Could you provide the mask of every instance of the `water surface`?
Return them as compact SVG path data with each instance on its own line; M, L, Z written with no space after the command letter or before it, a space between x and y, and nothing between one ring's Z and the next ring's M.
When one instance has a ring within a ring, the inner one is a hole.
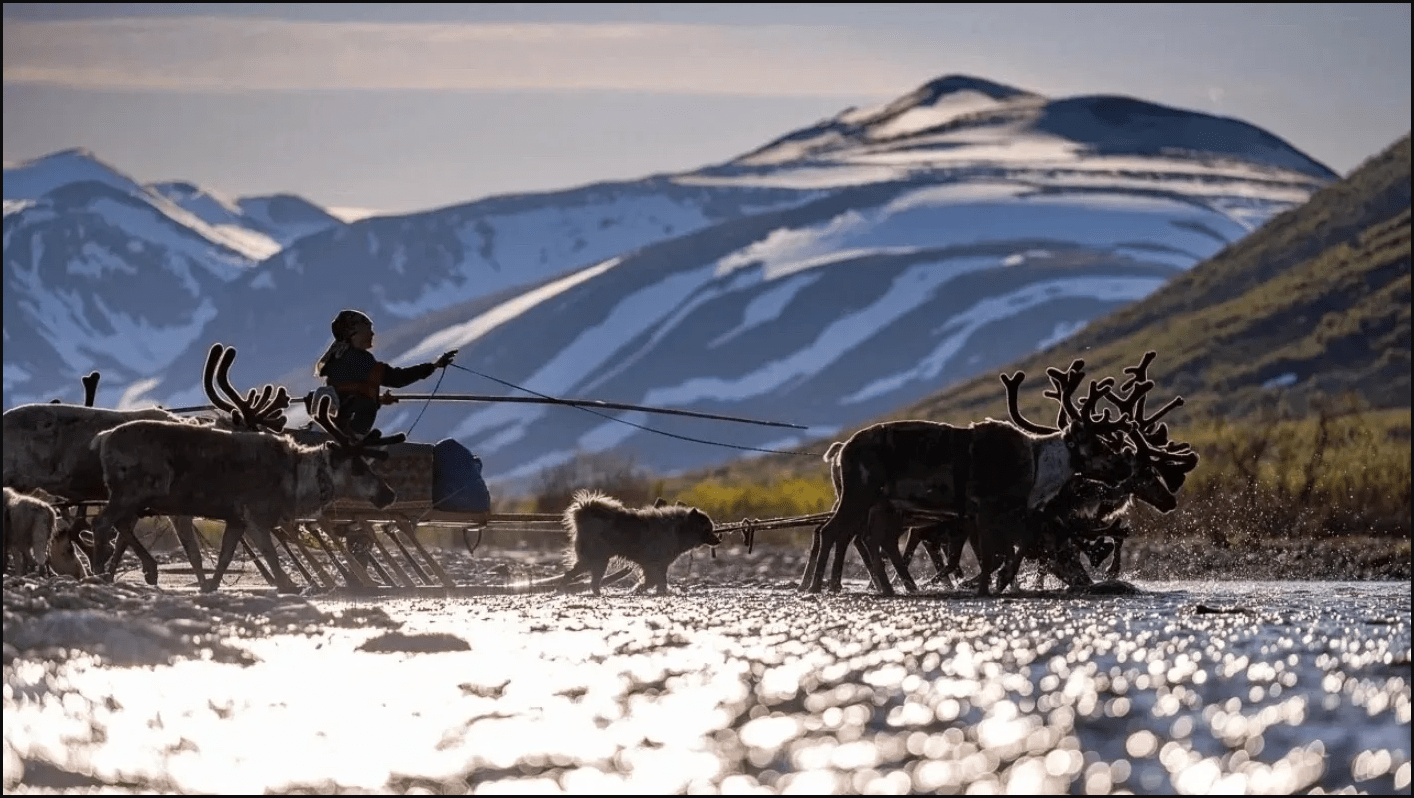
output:
M987 599L951 592L884 600L854 581L842 595L802 595L778 585L693 585L667 597L610 594L388 599L150 595L131 585L129 603L24 610L7 581L4 729L6 792L528 792L668 794L689 792L832 793L1162 793L1410 792L1410 586L1385 582L1136 582L1140 594L1075 596L1043 592ZM37 634L63 645L65 630L79 623L102 655L35 649Z

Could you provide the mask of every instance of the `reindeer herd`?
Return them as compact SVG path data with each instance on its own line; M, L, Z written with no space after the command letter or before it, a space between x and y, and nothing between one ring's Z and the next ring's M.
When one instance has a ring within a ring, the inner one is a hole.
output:
M14 558L17 570L40 569L81 577L89 570L111 579L123 554L130 547L141 561L146 582L157 585L157 563L133 532L139 517L170 516L202 590L217 588L243 534L255 541L280 591L297 589L281 567L269 535L273 525L318 513L337 499L356 498L382 508L395 501L395 493L366 461L387 456L379 447L402 441L402 436L355 439L334 425L327 396L310 414L332 439L321 445L302 445L284 431L288 392L270 385L242 396L228 380L236 350L217 343L210 349L203 373L204 389L219 413L213 418L189 418L158 408L115 410L91 407L97 375L85 379L88 397L86 404L36 403L17 406L3 413L6 569ZM213 577L206 578L192 517L226 522ZM26 511L12 518L11 503L31 505L42 497L63 510L46 514ZM59 569L54 560L66 561L69 548L76 546L84 553L78 568ZM80 507L89 502L104 503L89 531ZM29 556L12 557L12 552L29 551Z
M1076 405L1075 395L1085 381L1084 362L1076 359L1067 370L1046 369L1054 388L1044 394L1059 403L1055 428L1028 421L1020 412L1018 394L1025 372L1000 376L1007 394L1010 422L989 419L964 426L917 420L890 421L869 426L826 451L837 496L830 517L816 529L800 590L820 592L826 563L830 559L830 590L839 591L846 550L852 544L859 552L879 593L895 593L885 570L886 559L908 591L918 590L906 564L920 545L929 553L939 581L960 578L963 547L970 545L981 570L971 581L980 596L988 593L1010 587L1024 558L1034 559L1072 588L1085 587L1093 581L1080 559L1083 554L1095 566L1112 557L1106 576L1113 578L1119 574L1121 547L1129 532L1128 514L1136 498L1165 514L1176 507L1175 494L1200 458L1188 444L1172 440L1162 417L1184 403L1180 396L1147 416L1145 402L1154 385L1147 372L1157 353L1149 350L1137 365L1124 369L1129 378L1116 388L1114 378L1089 382L1087 395Z
M1118 386L1113 378L1085 382L1084 361L1046 370L1058 408L1054 427L1027 420L1019 409L1023 372L1002 376L1010 418L957 425L916 419L876 423L829 447L825 456L836 492L835 506L815 531L799 590L818 593L826 585L838 592L849 547L858 551L879 594L895 594L887 565L908 592L920 590L907 565L921 547L935 568L933 583L969 586L981 595L1008 590L1027 558L1074 590L1094 583L1085 562L1117 578L1131 509L1138 500L1165 514L1177 506L1176 494L1199 458L1188 444L1172 440L1162 417L1184 403L1180 396L1148 414L1145 400L1155 385L1147 373L1156 353L1149 351ZM236 350L215 343L204 366L203 385L218 415L191 419L157 408L121 411L92 407L97 374L85 378L86 404L35 403L4 412L5 570L85 576L91 571L111 580L121 557L132 548L149 584L157 584L157 563L133 533L139 518L170 516L202 591L218 587L243 535L255 544L278 591L297 590L281 565L270 533L275 527L321 513L338 499L360 499L382 509L396 500L395 492L368 462L388 457L385 447L404 436L353 438L335 425L326 395L309 412L331 440L319 445L301 444L284 431L288 392L270 385L242 396L228 378ZM691 548L721 542L706 515L690 508L632 510L602 496L594 507L617 508L617 514L601 512L590 535L571 507L564 518L580 568L592 573L596 593L606 562L584 567L586 547L601 539L655 554L605 548L623 562L653 561L641 585L666 590L666 565ZM193 524L194 517L225 522L213 575L207 578ZM660 519L674 546L656 546L645 521ZM962 555L970 546L980 572L964 581ZM98 502L103 506L88 530L80 505ZM700 519L689 536L681 534L682 518ZM615 520L631 532L615 538Z

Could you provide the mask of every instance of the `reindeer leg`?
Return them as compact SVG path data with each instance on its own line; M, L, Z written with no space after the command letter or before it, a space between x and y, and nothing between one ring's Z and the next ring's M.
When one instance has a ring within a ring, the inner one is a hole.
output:
M1122 565L1122 547L1130 532L1130 528L1127 519L1121 519L1111 530L1111 538L1113 545L1112 559L1106 572L1107 578L1111 580L1118 578Z
M875 587L882 596L894 596L895 592L884 566L885 553L884 538L893 532L893 515L885 506L877 505L869 509L863 535L856 539L862 539L861 554L865 559L865 564L870 573ZM896 543L892 545L894 557L898 556Z
M158 564L150 552L137 537L135 529L136 521L120 529L118 544L120 548L130 546L140 562L145 582L149 585L154 586L158 585ZM110 564L115 570L118 561L118 554L117 551Z
M225 524L218 559L207 587L203 588L203 592L213 592L219 588L232 559L237 544L244 533L245 527L244 522L227 520Z
M826 524L822 523L813 528L812 541L804 572L798 587L800 591L810 590L812 583L817 582L816 573L820 569L819 562L821 556L822 540L822 530ZM818 592L817 586L812 592Z
M994 506L989 501L976 509L976 526L972 541L981 568L976 589L978 596L986 596L991 594L993 574L1001 567L1010 562L1009 557L1014 554L1015 538L1014 520L1008 517L1011 513L1004 508ZM1014 568L998 586L998 593L1005 590L1014 574Z
M996 554L1005 554L998 576L997 593L1004 593L1014 581L1024 558L1035 551L1038 545L1036 539L1029 529L1027 513L1012 511L993 516L994 529L1003 531L1000 537L1000 551Z
M889 557L900 579L909 593L916 593L919 589L917 583L912 577L909 568L909 558L905 557L900 550L899 542L903 528L901 519L895 517L887 530L886 538L883 543L886 548L884 553Z
M857 536L852 539L854 546L866 568L870 576L871 587L885 595L891 595L892 585L885 587L880 585L887 585L887 578L885 574L881 583L880 571L878 564L882 562L882 554L871 549L869 544L863 537Z
M829 588L832 593L839 593L842 589L842 582L843 570L847 556L848 547L853 539L848 537L838 537L829 550L832 558L830 575ZM868 551L860 551L867 566L869 561Z
M946 549L943 554L947 567L941 572L941 576L947 580L951 586L956 587L964 578L961 564L963 549L968 545L970 520L960 518L946 531Z
M193 569L194 574L201 592L209 592L202 556L196 530L192 518L188 516L171 516L170 518L176 531L177 536Z
M1109 565L1105 573L1108 580L1112 580L1117 579L1120 573L1122 564L1122 549L1124 537L1112 537L1114 547Z
M108 581L112 581L115 577L117 567L129 546L129 542L120 529L115 527L112 531L112 547L107 556L98 555L99 562L95 564L95 571L99 573Z
M140 561L146 583L155 586L158 580L157 565L154 558L136 537L135 530L138 514L134 513L125 513L120 516L120 520L110 522L109 526L100 537L98 530L97 521L95 521L95 557L94 570L106 580L111 581L115 580L117 567L130 546ZM106 550L108 542L112 540L112 549L105 559L102 552Z
M122 553L117 547L118 537L116 520L120 519L121 509L110 501L95 518L91 526L93 541L93 552L91 558L92 571L107 581L112 581L112 573L109 566L111 561L116 563L115 553L120 557Z
M1080 558L1079 553L1073 546L1063 546L1056 553L1056 559L1051 570L1071 589L1089 587L1094 581L1085 568Z
M887 579L884 563L885 557L891 564L908 593L918 593L918 587L909 570L908 561L900 551L899 540L903 525L903 520L896 511L886 507L875 507L878 517L873 523L872 538L875 542L874 549L878 562L876 567L879 573Z
M934 575L929 579L928 584L938 584L945 578L946 562L943 557L937 536L937 527L935 523L927 526L909 528L908 539L903 555L905 562L911 563L917 548L922 547L934 569Z
M807 569L809 573L809 582L805 589L811 593L819 593L822 589L827 563L834 551L835 540L840 537L839 531L845 522L837 509L818 529L818 537L820 544L812 563Z
M920 545L924 548L935 568L935 575L941 568L934 549L929 545L930 541L927 538L929 527L910 526L906 531L906 538L903 550L901 555L904 562L911 564Z

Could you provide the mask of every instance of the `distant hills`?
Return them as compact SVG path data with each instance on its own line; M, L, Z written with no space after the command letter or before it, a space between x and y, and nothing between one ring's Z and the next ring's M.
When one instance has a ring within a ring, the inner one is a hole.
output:
M1190 269L1240 245L1251 233L1336 182L1338 176L1271 133L1241 122L1119 96L1048 97L974 77L951 74L874 108L848 109L727 162L668 175L542 193L488 198L422 213L345 223L296 197L225 200L217 192L179 181L141 185L83 151L67 151L5 172L5 404L81 397L80 375L101 371L100 404L200 405L200 369L207 349L217 340L239 349L232 376L243 388L274 381L300 394L315 384L309 368L328 340L328 322L341 307L361 307L377 321L377 354L395 364L416 363L458 346L462 368L409 390L586 398L797 423L803 431L526 404L399 403L384 410L379 425L425 441L455 436L483 457L492 486L506 491L583 452L620 451L657 472L675 473L796 446L919 404L951 387L1039 352L1071 352L1101 319L1182 283ZM1156 373L1174 374L1177 344L1155 365Z

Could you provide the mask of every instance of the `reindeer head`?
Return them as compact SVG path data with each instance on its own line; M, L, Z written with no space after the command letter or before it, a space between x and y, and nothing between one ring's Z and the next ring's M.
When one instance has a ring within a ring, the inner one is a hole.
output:
M1177 506L1174 496L1185 480L1187 474L1197 466L1199 457L1188 444L1170 440L1167 425L1159 423L1159 419L1185 402L1181 396L1175 397L1152 415L1145 416L1145 398L1155 385L1148 377L1148 369L1157 354L1151 349L1141 359L1139 363L1124 370L1131 377L1119 387L1120 394L1111 393L1108 398L1124 416L1133 420L1133 430L1128 433L1136 448L1136 474L1132 482L1135 496L1165 513Z
M329 456L336 495L364 499L380 509L396 501L396 492L369 465L366 459L387 459L389 452L381 447L401 442L406 438L402 434L386 437L371 435L362 439L356 439L339 428L331 416L331 404L329 397L321 397L313 418L333 439L325 444Z

